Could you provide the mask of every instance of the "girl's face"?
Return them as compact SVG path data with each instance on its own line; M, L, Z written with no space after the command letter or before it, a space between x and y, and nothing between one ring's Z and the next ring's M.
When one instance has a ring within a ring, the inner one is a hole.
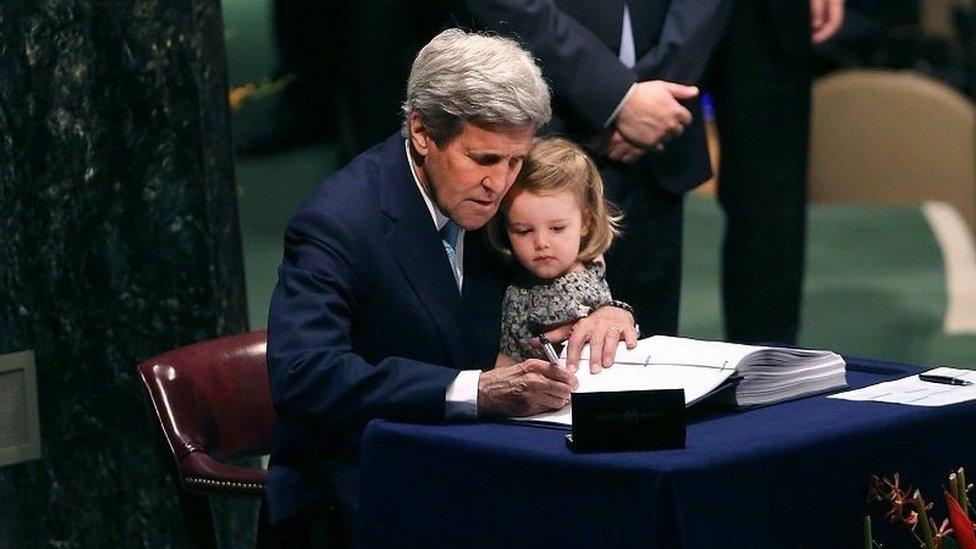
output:
M552 279L564 274L576 265L582 238L587 234L588 226L574 192L564 190L543 194L538 194L519 188L507 201L507 232L514 256L528 270L541 279Z

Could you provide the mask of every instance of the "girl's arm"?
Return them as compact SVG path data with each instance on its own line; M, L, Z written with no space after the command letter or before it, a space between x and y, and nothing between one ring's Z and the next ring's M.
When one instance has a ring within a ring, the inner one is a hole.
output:
M517 364L514 360L507 356L501 353L498 353L494 367L494 368L498 368L510 366Z

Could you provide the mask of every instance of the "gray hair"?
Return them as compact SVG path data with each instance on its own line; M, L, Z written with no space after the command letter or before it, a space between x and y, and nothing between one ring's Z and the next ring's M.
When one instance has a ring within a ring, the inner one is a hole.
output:
M551 116L550 91L533 57L512 39L449 28L439 34L420 50L413 63L407 86L407 95L402 107L404 114L402 134L409 138L409 119L413 112L418 112L434 141L441 147L459 133L465 121L483 125L519 126L532 124L537 127L548 122Z

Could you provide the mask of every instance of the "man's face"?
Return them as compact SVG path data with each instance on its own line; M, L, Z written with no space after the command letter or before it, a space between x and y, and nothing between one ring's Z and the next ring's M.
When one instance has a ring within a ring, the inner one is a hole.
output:
M414 114L410 122L413 149L424 158L418 165L418 177L443 213L467 231L482 228L497 211L500 202L514 181L532 144L535 126L486 127L465 123L460 133L441 147L432 140L418 115Z

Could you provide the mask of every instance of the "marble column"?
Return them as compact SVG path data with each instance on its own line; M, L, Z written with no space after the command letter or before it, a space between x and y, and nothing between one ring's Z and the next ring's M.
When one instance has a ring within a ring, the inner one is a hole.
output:
M42 449L42 459L0 468L0 547L183 547L178 502L146 413L134 369L139 361L178 345L247 330L238 216L229 139L225 57L218 0L4 0L0 5L0 355L31 348L36 351Z

